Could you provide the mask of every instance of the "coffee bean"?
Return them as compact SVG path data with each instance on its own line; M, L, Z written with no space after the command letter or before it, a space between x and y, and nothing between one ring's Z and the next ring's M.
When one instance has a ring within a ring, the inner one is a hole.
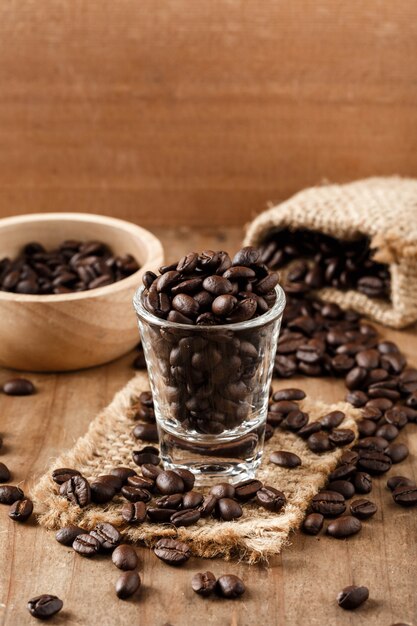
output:
M196 509L185 509L187 510L176 511L171 515L170 520L173 525L177 527L182 526L189 526L197 522L200 518L200 512Z
M319 513L312 513L307 515L303 522L302 528L305 533L312 535L317 535L321 530L323 526L324 520L324 516Z
M139 588L141 584L140 576L137 572L133 571L124 571L117 580L115 586L116 594L119 599L126 599L132 596Z
M93 537L99 541L102 550L113 550L120 543L121 537L119 532L112 524L108 523L98 523L94 529L90 532L90 536Z
M365 520L373 516L377 511L377 506L372 502L368 500L364 499L359 499L353 501L350 506L350 513L361 520Z
M310 435L307 440L307 445L311 451L317 453L326 452L330 450L332 446L327 433L322 431L320 431Z
M130 502L135 503L140 501L145 503L150 501L152 496L150 492L146 489L138 487L134 487L129 485L122 486L121 494Z
M253 479L249 479L238 483L235 487L235 496L238 501L242 502L246 502L250 500L255 497L258 491L262 488L263 484L259 480Z
M191 586L194 592L204 597L211 595L215 589L216 585L216 579L213 573L208 571L201 573L196 573L192 578L191 582Z
M16 501L20 501L24 499L24 493L19 487L12 485L0 485L0 504L13 505Z
M354 487L356 492L360 494L367 494L371 492L372 488L372 478L368 473L359 471L354 474L352 479Z
M81 509L91 503L91 490L88 482L82 475L76 475L60 485L60 495L64 496L72 505L78 505Z
M339 493L346 499L350 499L354 495L355 491L354 485L348 481L344 480L336 480L328 483L327 488L331 491L335 491Z
M216 587L216 592L221 596L227 598L237 598L243 595L246 589L244 584L242 580L238 577L234 575L223 575L217 580Z
M331 483L331 481L340 480L344 480L348 479L353 476L356 471L356 465L352 463L345 462L340 464L335 470L328 475L328 479Z
M146 446L140 450L132 452L132 458L135 464L141 466L145 464L150 464L158 466L160 462L160 459L158 455L158 450L151 446Z
M166 563L172 565L181 565L189 559L191 555L190 549L186 543L174 539L166 538L162 538L154 545L154 552L157 557Z
M158 432L155 424L137 423L132 432L133 436L138 439L149 442L153 442L158 443Z
M156 504L158 508L167 509L178 509L181 507L183 500L183 494L173 494L171 495L166 495L156 500L155 504Z
M236 501L230 498L220 498L216 504L216 510L219 517L225 521L229 521L240 518L244 514L241 505Z
M11 475L10 471L7 466L3 463L0 462L0 483L6 483L11 479Z
M397 427L392 424L384 424L378 428L375 433L376 436L381 437L388 441L392 441L399 435L399 431Z
M116 493L116 491L112 485L104 482L99 481L95 481L90 484L91 496L91 501L95 503L101 504L106 503L112 500Z
M358 461L358 468L367 472L371 474L378 475L384 473L390 469L391 465L391 460L389 456L381 452L364 452L360 457Z
M299 456L293 453L286 451L274 451L270 456L270 462L271 462L281 467L288 468L293 468L297 467L301 465L301 460Z
M156 486L160 493L167 495L178 493L183 493L185 489L185 486L182 478L178 474L171 470L167 470L160 473L156 478Z
M81 534L85 534L85 530L78 526L74 525L63 526L56 534L55 537L58 542L63 545L67 546L71 546L76 538Z
M316 422L312 422L308 423L303 427L297 431L297 435L303 438L304 439L308 439L311 435L320 431L321 431L321 426L320 424L317 420Z
M314 512L319 513L325 516L333 516L340 515L345 512L346 506L344 497L339 492L325 491L321 491L312 498L311 505Z
M392 494L395 503L404 506L415 506L417 503L417 487L403 484L399 484L394 490Z
M56 596L48 594L43 594L29 600L27 606L28 610L33 617L44 620L52 617L58 613L63 607L63 602Z
M15 521L25 522L29 518L33 511L33 504L31 500L27 498L15 501L12 505L9 511L9 517Z
M199 507L203 502L204 497L201 493L193 491L185 493L182 499L182 509L193 509Z
M119 467L114 468L110 471L110 475L111 475L115 476L121 480L124 485L127 482L128 478L133 476L137 476L137 473L133 469L126 467L121 466Z
M360 458L364 452L383 452L388 445L388 441L381 437L374 436L372 437L367 437L363 438L357 442L355 448L359 453Z
M184 468L176 468L175 473L181 477L183 481L184 485L184 491L190 491L193 489L195 482L195 478L194 474L190 471Z
M283 421L282 424L283 427L294 432L296 432L307 425L309 419L308 414L299 410L294 410L287 414L287 415Z
M263 486L257 491L256 496L256 502L261 506L267 510L275 512L279 512L286 504L286 500L285 496L282 492L278 490L273 487L267 486Z
M157 476L163 471L162 468L152 464L145 464L141 465L141 471L143 476L147 478L152 478L150 479L156 480Z
M139 560L136 552L134 548L127 544L119 544L114 550L112 554L112 561L115 566L120 569L125 571L137 569L136 568L138 565Z
M415 486L415 481L406 477L400 476L393 476L388 479L387 483L387 487L392 491L394 491L397 487L401 485L406 486Z
M329 439L331 444L335 446L343 446L347 445L351 443L355 440L355 433L350 429L334 429L329 435Z
M86 557L90 557L94 555L99 552L101 545L98 539L94 537L89 534L85 533L77 536L73 542L72 546L75 551L79 554Z
M32 382L26 379L22 378L17 378L8 380L4 383L2 389L5 394L13 396L22 396L31 395L35 393L36 389Z
M399 407L393 407L395 408L389 409L385 412L384 418L386 423L394 426L399 429L403 428L407 423L408 419L407 418L407 413Z
M353 450L345 450L340 458L339 464L340 463L341 464L356 465L359 456L357 452Z
M346 610L353 610L357 608L361 605L368 599L369 595L369 591L367 587L361 586L356 586L352 585L345 588L338 594L337 599L338 605L342 608Z
M210 493L216 497L217 499L222 498L235 498L235 487L228 483L220 483L215 485L210 489Z
M128 502L123 505L121 512L122 517L126 522L134 524L142 523L145 519L146 515L146 507L144 501L140 501L136 502Z
M155 485L155 481L149 478L144 477L135 475L136 476L130 476L127 480L128 485L132 487L136 487L141 489L145 489L150 492L154 491L153 490Z
M199 508L200 513L202 518L204 518L210 516L213 512L215 508L217 501L217 499L215 495L209 494L209 495L205 497L202 504Z
M52 478L54 482L60 485L66 482L75 476L79 476L81 475L79 471L74 469L66 468L57 468L52 473Z
M392 443L387 446L385 450L385 454L388 455L391 460L394 464L401 462L407 458L409 454L409 449L405 444L399 443Z
M229 294L224 294L216 297L212 302L211 307L213 314L221 318L229 316L232 312L236 306L238 301L233 295Z
M362 526L360 520L355 517L348 515L337 518L330 522L327 528L327 534L333 537L341 539L346 538L353 535L357 533L361 530Z
M325 430L331 430L338 427L342 423L345 418L345 414L341 411L332 411L324 416L319 420L321 427Z
M150 521L154 523L170 523L172 515L177 512L177 509L163 508L159 508L151 507L147 509L147 515Z
M276 391L273 395L273 401L278 402L282 400L291 401L297 401L302 400L307 396L303 390L296 388L286 388Z

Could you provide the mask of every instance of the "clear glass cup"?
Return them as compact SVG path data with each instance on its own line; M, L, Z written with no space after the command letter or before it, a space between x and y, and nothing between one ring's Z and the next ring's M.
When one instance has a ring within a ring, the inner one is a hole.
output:
M277 344L286 297L281 287L277 285L275 303L267 313L248 321L228 325L202 326L174 323L151 314L143 305L143 286L137 290L133 301L137 316L153 396L162 460L165 469L185 468L191 470L200 484L224 479L234 483L254 476L262 457L269 393Z

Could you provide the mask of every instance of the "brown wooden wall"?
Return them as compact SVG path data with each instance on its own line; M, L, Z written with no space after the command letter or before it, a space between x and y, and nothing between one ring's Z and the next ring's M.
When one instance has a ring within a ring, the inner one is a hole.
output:
M412 0L8 0L0 3L0 215L49 210L81 210L117 215L143 223L243 223L270 202L282 199L299 189L326 179L341 181L374 174L417 175L417 3Z

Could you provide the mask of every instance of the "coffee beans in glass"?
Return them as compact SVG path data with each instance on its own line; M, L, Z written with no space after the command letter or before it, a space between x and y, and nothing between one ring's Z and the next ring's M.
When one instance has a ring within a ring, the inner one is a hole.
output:
M175 264L160 269L160 275L144 275L144 286L135 293L134 302L152 390L162 459L165 469L185 468L194 472L200 484L222 479L234 482L253 477L261 462L272 370L285 300L284 292L277 283L279 278L258 261L258 252L252 248L242 249L232 260L226 252L206 251L199 255L191 253Z

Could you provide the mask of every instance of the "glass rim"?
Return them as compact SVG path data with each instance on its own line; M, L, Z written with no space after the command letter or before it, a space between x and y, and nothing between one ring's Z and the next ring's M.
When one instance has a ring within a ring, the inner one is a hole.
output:
M206 325L184 324L157 317L146 309L142 301L142 295L145 289L145 286L140 286L136 291L133 298L133 306L139 318L158 326L181 330L204 332L217 332L220 330L235 331L262 326L275 320L282 315L286 302L286 297L283 288L278 284L274 289L276 296L276 300L272 308L264 314L252 319L240 322L228 324Z

